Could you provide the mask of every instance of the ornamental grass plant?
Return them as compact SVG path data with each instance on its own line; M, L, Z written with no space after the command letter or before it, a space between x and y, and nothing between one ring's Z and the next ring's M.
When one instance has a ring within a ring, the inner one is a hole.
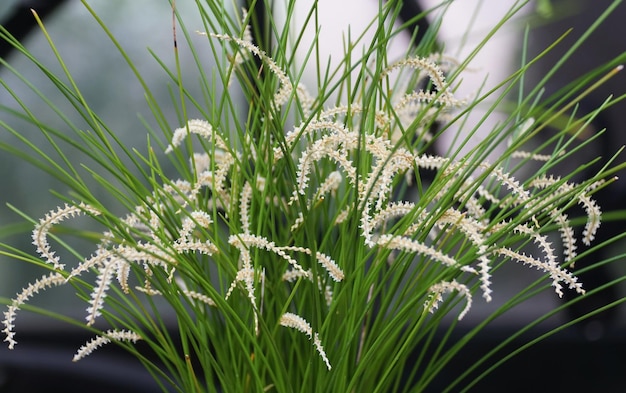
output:
M189 26L172 1L173 44L170 60L152 54L171 83L171 104L177 118L168 118L137 67L87 0L81 3L111 40L142 86L152 113L144 114L148 148L127 145L86 100L55 43L64 38L51 36L33 12L56 57L59 73L0 28L0 36L33 62L59 90L66 104L41 96L54 114L67 121L63 129L55 128L21 102L20 93L2 82L18 108L3 107L3 116L15 117L41 132L50 146L44 150L7 122L0 122L13 141L0 143L1 148L40 168L61 182L65 189L55 193L60 205L40 218L13 209L32 224L33 251L2 243L0 255L40 267L42 274L6 303L1 329L8 347L19 351L20 316L25 310L47 312L28 304L58 286L70 286L86 307L82 321L55 313L58 318L91 331L95 337L76 350L74 361L80 361L105 344L122 346L140 361L166 392L423 392L478 333L519 305L548 290L558 298L568 291L578 294L573 303L602 289L587 290L575 267L580 244L596 250L593 239L602 221L602 207L595 203L593 193L617 181L614 174L624 166L610 156L598 173L577 183L571 179L594 161L557 176L550 171L596 139L583 132L599 113L622 97L611 97L587 114L576 107L583 97L622 68L609 64L549 98L541 92L550 75L534 86L525 86L524 75L538 58L524 58L518 69L494 89L460 97L456 89L473 74L467 65L497 29L514 20L527 2L515 2L504 18L467 58L453 58L438 39L437 30L449 1L403 22L400 18L401 1L378 2L378 15L368 25L374 36L351 31L341 38L345 56L331 62L320 52L317 37L307 42L303 29L322 30L316 1L299 21L303 5L298 0L233 2L196 0L200 25ZM541 272L541 276L459 337L452 335L477 304L492 302L494 273L510 263ZM496 355L496 347L448 383L447 391L466 391L508 356ZM387 48L410 27L425 17L432 18L428 31L415 31L403 56L391 57ZM190 82L182 72L178 50L192 52L199 78ZM618 306L620 299L576 320L551 327L537 336L546 337L607 308ZM559 312L566 304L519 328L520 336ZM437 141L453 132L456 145L443 149ZM72 244L77 238L93 245L87 254ZM577 205L585 211L585 219L571 218L568 213ZM532 145L537 134L549 132L548 143ZM79 163L68 157L72 149L90 159ZM87 229L70 225L78 218L94 222ZM485 114L475 125L466 119L475 110ZM490 126L489 117L503 113L506 119ZM469 149L466 144L480 132L482 141ZM2 59L3 66L19 77L21 72ZM80 123L69 120L69 112L79 115ZM296 61L296 52L305 54L305 62ZM604 259L588 269L614 262ZM605 285L619 285L623 276Z

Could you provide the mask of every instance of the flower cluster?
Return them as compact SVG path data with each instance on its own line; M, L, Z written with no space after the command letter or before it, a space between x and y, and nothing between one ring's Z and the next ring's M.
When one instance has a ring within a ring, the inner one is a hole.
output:
M361 246L391 255L408 255L417 263L434 263L450 272L425 290L424 311L436 312L445 292L456 292L467 300L459 320L470 310L474 279L486 301L491 300L491 274L497 260L512 260L547 272L558 295L563 295L563 286L585 293L575 276L561 265L544 231L546 221L557 225L562 237L567 262L575 256L576 240L561 201L573 199L582 205L589 215L582 242L591 242L600 222L600 209L588 195L588 191L558 178L543 176L522 184L499 166L424 154L413 140L428 141L431 123L464 104L455 97L443 74L444 57L412 57L387 66L372 82L383 90L393 72L412 71L432 89L408 89L400 85L374 109L353 102L318 111L319 102L303 85L294 83L286 71L248 39L212 33L211 38L234 45L238 52L232 67L239 67L255 55L277 80L277 89L271 100L277 110L296 100L305 119L280 138L264 138L272 143L269 149L257 149L259 141L248 137L245 152L236 149L225 130L205 119L191 120L174 131L166 153L184 154L183 142L193 135L203 141L204 151L190 155L193 179L168 179L104 236L92 255L68 270L48 244L51 227L78 215L99 216L105 212L85 204L67 205L47 214L33 230L33 241L40 256L54 271L19 292L5 313L4 332L10 349L16 344L14 326L17 309L41 289L68 283L90 270L98 273L87 308L86 323L92 326L105 310L107 297L114 281L126 295L135 290L150 296L163 295L162 282L152 279L156 271L164 272L169 291L219 311L239 290L249 304L254 334L260 334L260 319L264 317L262 293L265 281L276 280L287 286L300 279L311 281L332 309L334 292L354 273L339 263L331 249L318 249L315 238L302 245L295 241L303 237L274 238L255 217L260 208L275 212L276 224L295 233L304 228L319 228L318 217L330 217L331 226L358 225L359 239L338 239L344 249ZM205 263L213 258L233 259L230 282L221 293L217 287L207 292L188 288L187 262ZM297 313L296 305L283 305L276 324L308 335L328 370L332 362L322 345L324 332ZM430 189L415 200L396 197L395 189L408 178L418 182L421 171L434 171L438 173ZM95 348L112 340L137 341L142 335L128 330L108 330L78 351L75 360L87 355ZM506 234L536 243L540 256L528 255L513 247ZM519 212L516 221L487 209L486 203ZM507 190L501 196L471 175L477 170L484 179ZM284 168L293 168L293 179L267 193L268 183L291 178ZM452 235L464 247L464 258L446 243ZM269 159L264 173L249 169L249 163ZM130 282L131 272L136 272L144 284L133 286Z

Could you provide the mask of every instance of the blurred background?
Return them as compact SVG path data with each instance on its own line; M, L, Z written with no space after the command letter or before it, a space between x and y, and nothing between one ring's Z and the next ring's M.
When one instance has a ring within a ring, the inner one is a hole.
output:
M78 0L3 0L0 5L0 23L7 27L12 21L22 28L34 22L28 8L40 9L45 25L78 85L92 107L128 146L145 152L148 131L143 123L154 124L142 87L96 22ZM475 391L490 392L506 376L507 391L527 391L523 381L517 381L510 370L529 362L535 376L540 376L542 367L558 372L558 361L570 366L569 376L564 369L555 386L570 386L569 391L623 391L626 379L620 376L625 365L623 331L626 320L623 307L600 316L591 322L548 341L544 349L550 354L531 351L495 373L492 386L487 384ZM131 57L161 104L172 130L179 126L170 98L171 81L149 52L148 47L169 66L174 66L171 8L167 1L144 0L88 1ZM64 192L63 186L41 171L17 160L3 151L0 155L0 226L10 228L1 233L3 241L25 250L34 250L28 233L12 234L25 228L23 219L6 206L7 202L37 219L56 207L59 202L48 190ZM446 53L464 59L512 6L513 0L458 0L449 7L441 28L440 41L445 43ZM469 66L473 73L465 75L457 95L461 97L487 91L509 75L519 66L525 19L521 16L493 37ZM536 22L530 34L529 56L540 52L571 26L575 28L564 44L529 74L528 83L539 80L575 38L579 36L611 2L603 0L568 0L552 2L557 19ZM607 24L591 36L578 55L561 68L548 88L555 91L583 73L626 51L624 20L626 6L620 5ZM335 37L340 36L349 24L358 32L376 13L378 2L373 0L320 0L318 4L323 16L321 35L322 50L330 55L342 49ZM478 299L463 323L470 327L539 276L525 267L513 265L494 276L494 303L486 304ZM508 334L510 328L519 327L559 305L559 300L553 292L548 291L498 320L484 342L489 344ZM591 157L602 156L626 143L623 105L617 105L598 120L596 127L610 130L590 152ZM63 109L66 104L58 91L36 67L20 53L2 48L2 58ZM0 67L0 79L13 90L18 91L25 105L58 129L66 127L62 119L6 67ZM26 283L43 274L40 270L0 257L0 296L12 298ZM47 145L38 130L7 114L7 108L20 109L14 99L4 89L0 93L0 121L19 130L38 146ZM77 299L74 303L67 287L44 292L34 303L65 308L81 318L86 306ZM23 43L53 70L61 71L43 34L36 27L24 36ZM610 94L622 95L626 92L625 76L620 74L583 104L593 109ZM622 182L600 196L600 205L606 210L625 209L626 192ZM177 6L189 31L204 30L193 0L177 0ZM18 319L19 331L26 329L34 336L45 336L40 327L52 323L24 313ZM583 277L582 281L591 285L626 274L625 264L621 261L601 271L599 277ZM186 87L192 90L197 72L192 59L179 38L182 72L189 82ZM601 226L600 239L624 231L623 222ZM10 388L8 371L0 369L0 391L16 391L17 382ZM598 302L623 297L622 288L606 292ZM549 323L563 323L581 310L561 314ZM141 380L131 391L152 391L148 382ZM64 355L70 368L76 366L69 361L77 344L72 343ZM0 361L9 362L16 356L0 348ZM436 6L441 0L423 0L418 3L424 9ZM398 40L395 52L402 53L408 41ZM476 111L468 121L478 122L482 114ZM204 65L211 65L208 48ZM9 142L8 133L2 132L0 138ZM580 307L593 307L599 303L593 301ZM307 9L311 0L303 0L303 9ZM73 378L88 371L79 368ZM28 335L19 340L28 346ZM496 115L490 120L495 123L502 120ZM32 357L26 357L25 364L32 363ZM473 142L481 142L478 134ZM488 132L490 124L482 126ZM75 156L78 162L86 158Z

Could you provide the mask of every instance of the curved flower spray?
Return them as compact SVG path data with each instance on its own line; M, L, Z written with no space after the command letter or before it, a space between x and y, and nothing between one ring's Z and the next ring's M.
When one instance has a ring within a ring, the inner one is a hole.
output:
M416 255L479 278L484 299L491 301L490 270L496 257L506 257L549 273L557 294L562 297L562 285L584 294L581 285L571 273L560 267L549 243L536 224L535 216L547 212L559 225L568 258L575 256L575 237L566 217L555 205L541 206L529 213L527 223L515 225L512 230L542 245L543 256L533 257L496 244L489 237L508 225L506 221L493 222L486 219L480 197L499 204L503 201L480 186L476 190L473 177L460 178L466 164L441 157L416 154L393 142L389 131L398 127L397 122L422 108L438 107L442 110L462 106L448 88L442 70L432 59L411 58L389 66L380 74L380 82L395 69L414 68L428 77L435 87L434 91L416 91L401 96L388 113L377 114L375 128L369 131L351 127L346 122L347 112L356 116L364 110L357 106L346 106L319 112L315 117L287 133L284 146L275 146L273 157L275 164L284 159L285 152L293 156L299 168L293 194L280 200L265 201L288 210L296 209L298 216L294 222L283 224L295 230L307 220L305 212L314 209L317 201L353 193L357 199L334 217L336 226L354 214L359 214L362 240L368 247L399 251ZM166 152L176 151L187 135L197 135L214 146L210 152L194 156L196 178L193 185L183 180L172 180L124 219L128 233L139 232L150 240L130 244L111 233L107 234L93 255L69 271L50 248L47 237L52 226L80 214L99 215L97 208L80 204L62 207L43 218L33 232L33 242L42 258L57 271L35 282L18 295L5 313L4 332L10 349L16 345L14 327L15 315L21 304L41 289L65 283L91 269L97 269L98 275L87 312L87 325L93 324L104 306L107 293L114 278L125 293L129 292L129 272L133 266L143 266L147 275L156 266L167 269L172 280L176 278L179 254L198 252L209 256L223 251L210 241L196 235L194 231L210 231L213 223L211 212L217 209L237 213L241 232L229 234L228 243L239 251L237 272L223 299L241 287L250 301L257 332L260 305L257 297L259 282L265 278L260 263L253 261L251 249L263 249L289 262L280 280L289 281L296 277L322 282L323 278L315 279L298 261L301 255L313 256L329 278L339 283L344 279L344 273L331 256L300 245L277 245L269 238L252 232L249 211L253 195L251 186L247 181L239 191L229 184L229 176L237 176L241 168L242 153L231 150L227 139L206 120L190 120L185 126L175 130ZM413 202L392 200L394 183L400 175L422 169L437 169L446 182L438 192L439 198L450 195L463 204L463 208L450 207L440 211L430 211ZM435 243L417 240L416 236L423 220L431 220L433 231L454 231L463 234L476 250L477 265L459 264L453 256L441 251ZM211 35L217 39L234 42L242 49L260 58L279 80L282 86L273 99L278 107L293 95L303 106L312 102L303 86L294 86L276 63L249 41L223 35ZM531 190L525 188L500 168L484 163L479 167L510 191L505 200L509 206L527 206L531 197ZM424 306L433 313L445 292L456 291L466 298L466 308L458 315L460 320L469 310L473 296L466 285L452 280L438 282L431 287L432 298ZM331 365L318 336L303 317L287 312L281 317L280 324L314 337L315 347L330 370ZM600 223L600 211L592 199L580 193L578 200L587 210L589 218L583 241L590 243ZM131 332L110 331L79 350L75 361L90 353L88 349L112 340L141 338ZM169 209L178 204L179 232L165 241L161 232L166 227L160 222ZM336 166L312 192L311 175L317 171L319 160L331 160ZM397 231L384 231L391 221L412 216L417 223ZM357 168L353 158L358 148L372 157L367 171ZM534 179L530 185L536 190L557 183L559 178ZM215 307L215 302L205 294L186 291L182 294ZM146 282L139 290L152 295L160 294ZM562 181L557 192L565 194L574 187ZM256 190L262 192L265 179L257 178ZM200 198L208 189L212 196L208 204ZM324 286L319 289L331 293L330 287ZM328 295L329 307L333 296Z
M371 337L372 320L405 313L416 315L406 326L415 326L453 311L457 301L463 302L457 320L466 317L478 291L486 303L492 301L492 274L497 265L511 260L546 273L558 297L567 289L584 295L583 286L569 269L576 255L577 239L565 211L576 201L588 215L581 242L589 246L600 224L601 210L590 196L602 181L576 184L543 173L521 183L499 162L493 164L473 157L451 158L425 152L437 127L468 104L456 97L445 76L457 64L442 55L414 56L389 64L361 63L361 85L351 95L356 98L325 108L326 91L313 94L293 77L290 70L251 42L250 28L242 27L241 38L230 34L201 34L229 53L229 64L221 75L225 87L237 76L244 85L256 58L267 72L271 94L250 103L262 108L246 130L236 136L220 119L190 119L172 132L165 153L188 161L189 175L174 179L162 175L125 217L114 219L104 207L84 200L65 205L48 213L34 228L32 238L38 254L52 271L29 285L11 301L3 317L5 340L12 350L16 344L16 312L37 293L54 286L76 283L89 285L85 325L103 330L78 350L73 360L78 361L110 341L129 343L154 339L156 324L135 322L136 309L120 307L123 302L135 303L139 295L166 299L182 323L197 321L231 324L251 341L287 334L308 338L312 352L328 373L341 363L343 371L366 361L365 346L375 351L378 341ZM76 216L87 216L107 225L93 253L71 268L58 256L50 243L51 229ZM351 318L361 332L352 335L358 348L346 347L333 336L333 320ZM560 234L565 260L560 262L547 234L555 227ZM242 356L252 370L265 355L255 346ZM551 156L517 150L511 157L549 162ZM437 172L430 185L423 183L427 172ZM272 351L286 343L278 340L268 344ZM93 284L84 284L84 276L95 273ZM154 169L159 167L152 156L144 161ZM227 367L212 358L207 362L216 368ZM522 250L528 242L534 245L533 254ZM419 189L415 194L404 192L408 186ZM522 134L531 127L525 122Z

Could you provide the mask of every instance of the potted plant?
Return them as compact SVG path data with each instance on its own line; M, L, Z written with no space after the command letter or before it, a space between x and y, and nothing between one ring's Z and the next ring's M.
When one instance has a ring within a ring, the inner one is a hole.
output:
M203 26L196 33L174 10L174 67L159 59L173 86L171 104L177 108L178 119L166 118L151 91L116 38L110 36L142 84L155 118L144 153L119 141L118 133L93 111L59 54L60 76L4 31L1 35L43 70L81 117L81 125L69 122L67 130L56 130L26 108L15 114L41 130L55 151L47 153L5 123L18 142L2 143L2 147L58 177L69 191L57 194L61 205L33 222L32 239L36 253L3 244L2 255L40 266L46 272L7 302L2 328L8 347L17 349L21 309L36 309L27 303L39 292L58 286L71 286L87 306L82 320L55 315L94 334L76 351L73 359L80 362L98 348L111 342L130 352L146 368L163 391L195 392L324 391L341 392L426 391L484 328L517 305L551 288L559 298L569 291L578 294L571 302L592 294L576 276L577 244L591 245L601 220L601 209L592 198L596 190L611 186L619 166L610 163L578 183L570 179L579 169L558 178L550 170L594 140L577 138L611 100L585 114L572 110L589 89L615 75L618 67L591 83L584 81L544 104L541 83L511 98L536 58L524 60L522 67L500 85L503 89L461 98L454 91L466 76L469 59L451 59L436 40L437 22L398 58L391 58L387 49L405 26L396 25L402 1L380 2L377 17L370 22L373 35L346 35L344 56L334 65L318 53L318 40L303 40L305 27L319 33L317 2L311 5L304 24L296 24L294 11L300 2L292 0L283 5L260 1L239 10L219 1L196 2ZM544 273L475 325L462 325L475 303L492 301L492 279L508 264L520 264ZM468 153L456 147L436 153L435 142L448 132L467 142L482 125L463 126L464 120L488 98L493 102L486 114L506 109L507 119L496 126ZM555 313L529 323L446 384L447 391L468 390L488 372L496 352ZM181 48L189 48L197 60L202 96L190 95L178 58ZM545 145L524 151L535 136L548 128L558 127L550 142L560 142L548 152ZM90 254L83 254L64 239L68 233L94 244ZM77 149L92 160L85 164L66 159L67 148ZM566 213L577 204L587 213L583 221L571 221ZM98 230L67 226L73 219L92 219ZM524 164L540 161L540 169L525 175ZM314 83L305 83L305 64L312 65ZM522 8L522 2L513 4L502 25ZM295 62L296 49L305 50L306 63ZM83 0L84 8L109 32L88 3ZM55 54L55 40L38 21ZM113 206L103 203L103 193L115 198ZM202 60L207 52L215 62L210 68ZM562 329L575 321L549 328L548 334ZM406 22L412 25L430 13L425 12ZM573 233L575 225L585 228L580 239ZM60 257L59 249L66 249L73 258ZM504 145L503 153L494 158L493 151ZM557 232L559 252L550 235Z

